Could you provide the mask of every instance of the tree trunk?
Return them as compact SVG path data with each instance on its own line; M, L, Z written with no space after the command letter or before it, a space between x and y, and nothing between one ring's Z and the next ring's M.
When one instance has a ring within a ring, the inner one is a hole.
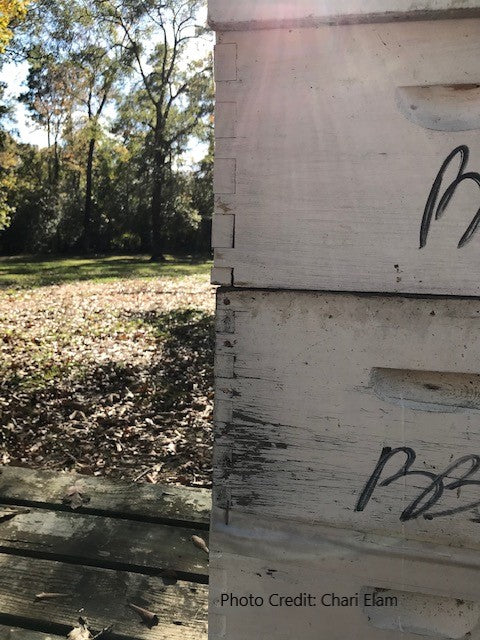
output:
M83 237L83 248L86 253L90 252L92 248L92 195L93 173L93 162L95 146L95 139L91 138L89 144L86 171L86 186L85 199L84 214Z
M151 260L157 262L165 261L165 204L164 199L165 195L164 191L165 156L163 152L163 120L160 105L157 105L157 109L155 133L155 140L154 163L151 208L151 233L152 255Z

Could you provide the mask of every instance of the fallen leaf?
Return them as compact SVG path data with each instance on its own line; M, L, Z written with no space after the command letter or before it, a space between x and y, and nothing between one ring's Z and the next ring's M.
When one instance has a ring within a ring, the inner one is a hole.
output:
M62 500L63 503L69 505L73 510L77 509L90 502L90 496L83 492L83 488L79 485L73 485L67 489L66 493Z
M194 535L193 535L191 539L192 539L193 545L202 550L207 554L209 554L209 549L204 539L198 536Z
M177 450L176 448L176 444L174 442L170 442L167 447L168 454L175 455Z
M158 625L159 621L158 616L154 613L146 609L140 607L132 603L128 603L128 606L139 615L143 622L150 628L154 626Z
M92 636L88 628L87 622L83 618L79 618L79 627L74 627L69 633L67 637L70 640L91 640Z
M138 481L149 482L145 475L150 474L155 483L210 487L212 470L213 330L214 295L206 274L176 278L111 280L107 282L75 282L18 291L0 296L0 311L3 333L12 337L6 342L0 341L0 419L3 437L0 443L0 463L131 480L146 471ZM127 334L129 339L117 340L116 334ZM167 449L169 441L176 445L176 452ZM151 471L158 464L163 464L156 474Z
M54 599L59 598L68 597L72 595L68 593L56 593L42 592L35 595L35 600L38 601Z

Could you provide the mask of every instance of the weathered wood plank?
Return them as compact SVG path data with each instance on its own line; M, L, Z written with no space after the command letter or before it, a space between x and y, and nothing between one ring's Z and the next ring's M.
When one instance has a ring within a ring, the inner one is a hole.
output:
M218 309L228 308L234 315L234 334L220 334L216 353L234 358L233 377L216 379L216 441L214 469L217 506L224 507L230 499L230 522L235 523L235 513L242 512L400 536L460 547L480 548L480 513L479 498L480 428L479 424L480 390L480 301L476 299L415 298L299 292L219 291Z
M173 521L178 523L193 524L202 528L208 527L211 504L211 494L209 490L184 487L140 484L131 484L75 474L61 474L53 472L11 467L7 466L0 469L0 503L25 504L69 510L62 501L69 487L77 482L90 497L90 502L78 510L85 513L105 514L163 522Z
M252 31L218 34L221 45L237 45L237 81L217 82L217 101L236 105L236 137L216 139L216 163L221 179L230 168L230 189L219 181L215 210L235 216L235 246L215 251L215 275L219 269L233 269L233 285L238 287L470 295L480 296L479 261L480 234L478 228L461 243L480 205L479 187L469 178L459 183L443 216L424 216L429 194L443 163L452 151L468 147L469 157L462 173L480 171L480 138L478 101L480 41L479 19ZM461 157L458 151L445 172L435 205L457 175ZM223 12L243 11L248 3L253 17L256 13L253 2L221 3ZM304 7L306 3L282 3L282 11ZM276 12L278 2L267 2L270 11ZM324 3L314 2L319 12Z
M150 572L165 570L175 570L179 576L190 578L192 574L204 582L208 573L207 555L194 546L191 540L192 534L209 539L203 530L88 515L33 509L2 522L1 517L9 512L0 508L0 551L35 554L41 557L75 561L85 564Z
M3 640L65 640L64 636L55 635L48 633L33 631L16 627L0 624L0 638Z
M132 573L71 565L57 562L0 555L0 614L27 618L38 626L52 624L73 627L77 619L80 610L93 629L101 629L113 623L115 637L143 640L206 640L207 602L207 587L193 583L181 582L171 586L165 586L161 579ZM159 617L159 624L151 629L142 624L139 617L126 605L130 602L154 612ZM72 597L35 602L35 594L43 591L48 592L71 593Z

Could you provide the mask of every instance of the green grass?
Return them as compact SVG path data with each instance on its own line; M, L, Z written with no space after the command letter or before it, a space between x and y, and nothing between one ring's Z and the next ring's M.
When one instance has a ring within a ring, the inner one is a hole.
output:
M99 282L117 279L134 278L177 277L199 274L207 274L211 267L211 262L203 259L179 258L168 255L165 263L154 263L150 261L148 256L115 256L92 258L65 258L45 259L25 256L17 257L0 258L0 289L21 289L79 281L94 281Z

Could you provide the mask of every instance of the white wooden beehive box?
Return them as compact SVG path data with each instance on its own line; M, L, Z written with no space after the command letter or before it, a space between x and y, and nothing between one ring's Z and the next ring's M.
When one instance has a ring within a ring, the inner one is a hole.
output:
M480 300L283 291L229 290L218 293L216 371L216 437L211 552L211 601L210 637L215 640L297 639L413 640L419 637L480 639ZM241 607L221 605L222 594L257 595L267 601L273 593L296 595L302 592L320 596L327 593L359 596L359 604L346 607ZM362 594L372 592L398 596L397 607L362 607Z
M214 246L215 254L214 282L242 287L480 295L480 214L480 17L479 0L366 0L346 1L210 0L210 22L217 31L216 62L216 133Z

